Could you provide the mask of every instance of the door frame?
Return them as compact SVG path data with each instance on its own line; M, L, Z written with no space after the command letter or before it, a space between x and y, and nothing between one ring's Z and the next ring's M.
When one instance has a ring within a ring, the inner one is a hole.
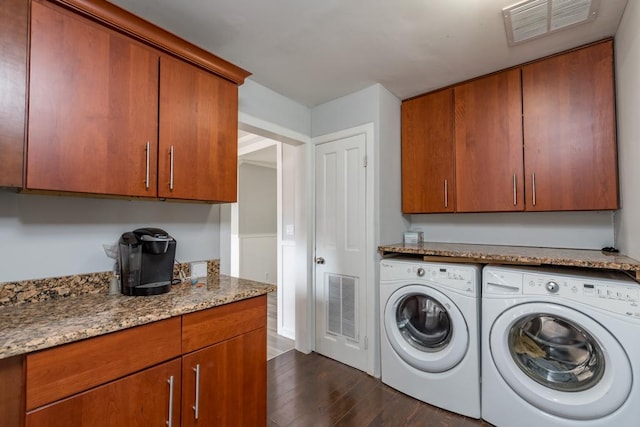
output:
M311 148L308 153L308 192L309 196L307 199L309 216L308 227L308 233L310 246L309 251L308 287L307 296L308 342L310 350L315 350L315 321L316 317L315 306L316 283L315 274L316 227L315 202L316 195L315 174L315 154L317 145L357 135L364 134L365 141L367 165L365 175L366 184L365 209L367 214L365 220L365 269L363 276L363 288L366 292L366 310L364 330L365 348L367 356L366 368L369 375L375 375L375 367L376 317L379 311L376 304L375 267L377 250L375 246L375 229L374 224L376 196L374 192L375 188L374 128L373 122L316 137L311 139Z
M310 262L308 261L309 247L306 234L307 228L306 210L307 206L306 202L301 202L302 206L300 214L296 213L295 223L296 237L296 251L301 252L303 258L295 257L301 266L297 269L294 290L295 296L295 331L283 331L287 335L295 335L296 349L307 354L311 351L305 336L308 321L303 317L308 297L305 293L309 279L308 274ZM284 144L302 147L307 151L311 141L310 137L291 129L253 116L239 111L237 128ZM237 276L239 272L239 267L231 255L232 251L239 252L238 230L233 228L233 216L238 217L237 203L220 205L220 274ZM278 248L277 253L277 283L282 283L282 215L281 174L282 152L280 148L277 155L279 164L278 168L277 235ZM308 185L307 167L301 168L297 177L303 184L304 188L295 197L305 197ZM278 318L282 317L280 312L282 308L282 301L278 301Z

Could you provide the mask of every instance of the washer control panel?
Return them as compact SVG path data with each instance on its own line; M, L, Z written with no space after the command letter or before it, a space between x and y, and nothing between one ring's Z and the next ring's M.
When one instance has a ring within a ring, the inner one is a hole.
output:
M546 295L576 301L628 316L640 318L640 307L639 303L640 291L640 285L630 280L614 280L603 278L540 274L525 273L523 277L522 295Z
M479 284L479 267L472 265L440 264L421 262L414 262L395 260L382 260L380 263L380 278L381 282L402 280L407 282L413 280L417 283L430 282L455 290L472 295L476 295Z

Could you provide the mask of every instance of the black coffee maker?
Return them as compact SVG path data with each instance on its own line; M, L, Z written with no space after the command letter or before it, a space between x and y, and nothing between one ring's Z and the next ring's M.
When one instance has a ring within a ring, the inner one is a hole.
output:
M173 268L175 259L176 241L164 230L157 228L141 228L134 231L123 233L119 241L119 253L121 288L121 292L126 295L145 296L165 293L170 290L173 277Z

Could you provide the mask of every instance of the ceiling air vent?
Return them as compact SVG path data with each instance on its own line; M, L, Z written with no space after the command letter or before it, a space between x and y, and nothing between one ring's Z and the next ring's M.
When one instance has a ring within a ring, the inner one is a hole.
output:
M527 0L502 9L509 46L514 45L564 29L594 20L597 15L599 0Z

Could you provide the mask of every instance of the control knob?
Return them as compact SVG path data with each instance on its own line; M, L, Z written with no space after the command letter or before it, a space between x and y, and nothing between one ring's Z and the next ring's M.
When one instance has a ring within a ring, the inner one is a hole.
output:
M545 286L548 292L553 293L557 293L559 290L559 286L556 282L552 281L548 281Z
M417 269L417 275L420 277L424 276L425 272L424 268L421 267Z

